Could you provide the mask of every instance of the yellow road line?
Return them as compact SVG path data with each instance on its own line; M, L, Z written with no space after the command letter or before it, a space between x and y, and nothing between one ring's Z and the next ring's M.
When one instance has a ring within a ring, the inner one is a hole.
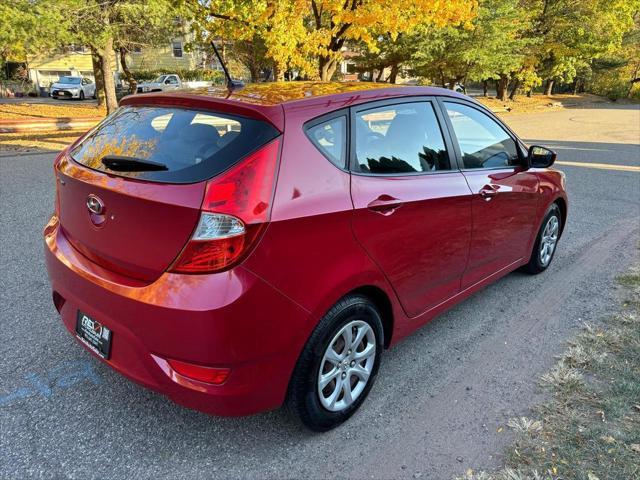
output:
M608 170L625 171L640 172L640 166L620 165L613 164L593 163L580 162L564 161L556 161L555 164L560 165L580 167Z

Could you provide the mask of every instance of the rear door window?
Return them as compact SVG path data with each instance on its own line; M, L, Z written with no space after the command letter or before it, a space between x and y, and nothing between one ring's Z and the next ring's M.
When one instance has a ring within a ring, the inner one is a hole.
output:
M70 152L74 160L90 168L116 175L151 181L171 183L193 183L205 180L222 172L250 153L278 136L279 132L269 123L244 117L213 112L161 107L122 107L106 119ZM105 156L126 157L159 163L166 166L166 170L154 171L112 171L101 162Z
M363 173L383 175L427 173L447 170L451 168L443 136L431 102L416 102L385 106L357 112L355 116L355 154L358 170Z

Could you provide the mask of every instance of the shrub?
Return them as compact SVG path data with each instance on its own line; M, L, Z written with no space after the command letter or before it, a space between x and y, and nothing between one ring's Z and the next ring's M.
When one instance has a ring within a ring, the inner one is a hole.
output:
M224 79L224 74L220 71L208 69L194 69L190 70L184 69L156 69L152 70L138 70L131 72L138 82L142 82L151 81L163 74L176 74L180 77L182 81L211 81L215 83L223 83Z

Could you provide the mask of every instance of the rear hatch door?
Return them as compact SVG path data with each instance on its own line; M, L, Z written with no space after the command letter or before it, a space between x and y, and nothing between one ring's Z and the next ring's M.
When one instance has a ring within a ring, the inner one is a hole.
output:
M242 158L277 136L279 132L267 122L229 114L172 107L128 106L121 108L90 132L85 138L62 155L57 162L59 217L63 232L75 248L92 261L109 270L144 281L152 281L167 270L189 239L198 221L207 180L229 168Z

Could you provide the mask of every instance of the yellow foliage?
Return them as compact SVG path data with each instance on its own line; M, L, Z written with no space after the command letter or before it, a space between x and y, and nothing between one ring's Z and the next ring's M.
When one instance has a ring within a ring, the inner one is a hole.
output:
M393 39L400 33L408 31L421 24L433 24L439 26L466 23L476 15L477 0L270 0L248 1L212 0L204 17L214 20L206 22L206 28L212 35L231 40L251 40L256 34L264 39L268 55L280 69L297 68L310 75L317 73L318 63L334 61L342 57L341 51L346 41L362 41L374 52L377 37L382 34L390 34Z

